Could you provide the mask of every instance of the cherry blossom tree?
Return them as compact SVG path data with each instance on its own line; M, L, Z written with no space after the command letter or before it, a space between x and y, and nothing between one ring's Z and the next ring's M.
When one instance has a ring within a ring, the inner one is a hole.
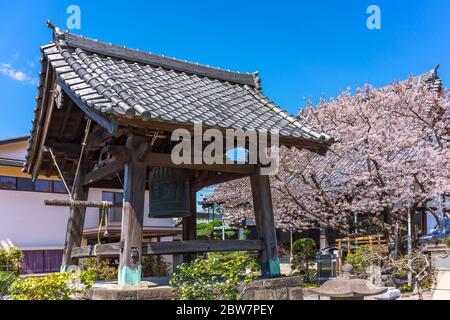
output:
M390 237L406 228L407 214L422 206L437 218L435 209L427 207L428 202L440 195L450 192L450 140L449 117L450 103L448 91L431 89L426 82L418 83L413 79L378 89L367 86L357 90L353 95L347 90L337 98L322 102L316 107L309 106L302 120L333 136L336 140L325 157L304 150L280 148L280 171L271 177L272 192L275 220L277 228L299 230L315 227L330 227L345 235L355 231L354 215L365 217L363 226L370 232L383 232ZM218 185L209 200L223 202L225 216L235 222L241 222L243 218L253 216L249 178L245 178Z

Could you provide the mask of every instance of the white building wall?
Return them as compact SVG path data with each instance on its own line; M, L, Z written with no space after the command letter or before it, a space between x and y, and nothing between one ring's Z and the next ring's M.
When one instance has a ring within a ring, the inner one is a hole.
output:
M162 219L148 218L149 206L149 195L147 190L145 193L144 219L144 226L173 226L174 220L166 218ZM85 224L85 228L98 227L99 221L99 208L88 208L86 211ZM93 188L89 190L88 201L102 201L102 191L118 192L122 192L122 190L112 189L103 189Z
M2 190L0 190L0 240L10 239L14 245L22 249L26 248L61 247L64 245L64 241L68 216L68 210L60 207L49 207L44 205L44 199L66 199L67 195L63 194Z
M68 207L52 207L44 205L44 199L68 199L68 194L47 193L7 190L0 190L0 241L10 239L15 246L28 250L33 249L62 248L64 244L66 229L69 213ZM0 145L0 158L4 158L21 160L25 158L28 141L22 141ZM144 220L144 226L173 226L173 219L152 219L148 218L148 209L149 201L147 191L145 197ZM95 207L86 209L85 228L98 227L99 219L99 210ZM122 190L92 188L89 191L88 199L94 201L102 201L102 191L107 191L122 192ZM15 176L30 178L30 176L21 172L19 168L7 167L3 167L0 171L0 175Z
M59 247L63 246L64 242L67 222L69 214L69 209L65 207L53 207L44 205L44 199L67 199L69 195L63 194L32 192L22 191L0 190L0 235L0 240L10 239L15 246L28 248ZM173 219L154 219L148 218L148 192L146 192L146 201L144 215L144 226L173 226ZM99 210L95 208L86 209L85 228L93 227L97 227L99 222ZM115 191L120 192L120 190L104 189L91 189L89 193L89 200L101 201L102 197L102 191Z

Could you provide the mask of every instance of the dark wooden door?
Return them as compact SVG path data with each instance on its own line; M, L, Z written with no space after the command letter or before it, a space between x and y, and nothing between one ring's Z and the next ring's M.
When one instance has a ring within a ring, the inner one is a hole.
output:
M63 250L34 250L32 251L24 251L24 259L22 267L22 274L30 274L43 273L56 272L60 270L62 260Z

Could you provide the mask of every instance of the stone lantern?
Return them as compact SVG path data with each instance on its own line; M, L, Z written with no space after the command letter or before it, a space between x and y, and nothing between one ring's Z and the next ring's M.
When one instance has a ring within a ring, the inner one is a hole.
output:
M337 278L326 281L323 285L316 289L310 290L320 296L329 296L331 300L364 300L365 296L377 295L386 292L388 288L383 288L375 287L374 285L363 279L357 279L352 275L354 267L349 264L345 264L342 268L342 275L338 276Z

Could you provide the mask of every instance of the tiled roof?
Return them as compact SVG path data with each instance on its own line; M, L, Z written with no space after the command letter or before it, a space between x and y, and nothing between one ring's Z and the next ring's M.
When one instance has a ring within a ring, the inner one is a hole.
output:
M43 46L42 50L60 78L83 103L97 112L111 117L136 118L143 120L153 120L170 123L191 125L195 122L202 121L204 126L218 128L279 130L280 136L304 141L317 142L326 147L334 141L332 137L303 123L280 108L262 94L258 73L242 73L223 70L104 43L80 37L55 28L54 39L49 45Z
M0 140L0 145L2 145L14 143L26 141L29 139L29 136L18 136L20 137L16 137Z
M437 69L441 66L439 65L438 65L426 73L413 77L411 80L413 85L419 84L425 82L426 86L431 90L439 92L442 88L442 83L441 78L440 78L437 73ZM406 82L409 80L405 80L402 82Z

